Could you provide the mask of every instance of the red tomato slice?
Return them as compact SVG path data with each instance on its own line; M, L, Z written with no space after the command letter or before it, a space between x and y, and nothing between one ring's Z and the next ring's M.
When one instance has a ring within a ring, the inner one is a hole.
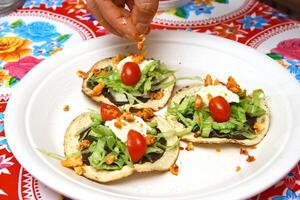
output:
M122 69L121 75L121 79L124 84L127 85L134 85L138 82L139 82L141 76L141 72L140 68L138 64L134 62L128 62L126 63L125 63Z
M209 103L209 111L213 119L218 122L223 122L228 121L230 117L231 109L229 104L225 98L221 96L217 96L213 98L212 98Z
M116 106L108 104L101 102L100 105L100 111L102 119L102 120L107 121L109 121L119 117L122 114L120 110Z
M128 151L133 162L138 162L143 156L147 148L147 145L144 136L138 132L134 130L130 129L128 133L127 139L127 143Z

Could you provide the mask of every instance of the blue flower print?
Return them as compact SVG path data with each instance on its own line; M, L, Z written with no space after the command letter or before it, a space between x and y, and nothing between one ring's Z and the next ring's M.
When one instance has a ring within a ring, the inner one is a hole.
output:
M285 194L285 196L281 196L273 197L272 200L300 200L300 195L297 195L296 193L289 189L288 188Z
M7 139L4 137L0 137L0 149L5 149L9 152L11 152L11 150L7 142Z
M15 31L17 35L26 39L29 39L35 42L47 41L51 41L53 37L54 38L60 35L56 30L56 27L53 25L49 23L40 21L36 21L38 22L33 22L27 25L25 25L25 24L21 26L16 28Z
M205 4L201 4L203 5L198 6L200 5L195 5L193 6L193 10L195 10L195 14L197 15L204 14L211 14L213 9L215 8L213 6L209 6Z
M63 0L44 0L44 3L46 7L47 8L62 7Z
M51 53L55 51L55 50L63 47L63 44L72 36L69 34L65 34L67 35L61 35L54 40L44 43L41 45L37 45L33 46L34 50L33 51L33 55L36 56L43 56L47 57L51 56Z
M6 33L10 31L10 28L8 22L2 22L4 23L0 23L0 36L4 36L5 34Z
M45 5L46 8L51 8L55 9L57 7L62 7L63 0L25 0L25 2L23 6L23 8L29 8L38 7L42 5Z
M25 4L24 2L23 8L28 8L37 7L41 5L42 4L42 0L25 0Z
M261 16L257 16L254 15L250 16L245 16L244 19L240 20L238 20L238 22L243 23L243 28L246 29L252 29L250 30L259 29L263 29L263 26L267 24L270 21L267 19L265 19Z
M4 114L2 113L0 113L0 131L1 133L4 129Z
M50 51L53 49L49 49L48 45L46 44L39 46L36 45L32 47L34 48L33 51L33 55L37 57L39 56L43 56L47 57L51 56Z
M288 64L288 69L291 74L295 75L295 77L300 83L300 61L292 60L286 60L286 61L289 65Z

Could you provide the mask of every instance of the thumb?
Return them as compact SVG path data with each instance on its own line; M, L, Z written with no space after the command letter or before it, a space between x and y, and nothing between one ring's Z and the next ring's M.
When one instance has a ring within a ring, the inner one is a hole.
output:
M157 11L159 2L159 0L134 0L134 6L132 10L132 18L133 22L136 26L137 31L141 34L145 34L148 33L149 27L150 24Z

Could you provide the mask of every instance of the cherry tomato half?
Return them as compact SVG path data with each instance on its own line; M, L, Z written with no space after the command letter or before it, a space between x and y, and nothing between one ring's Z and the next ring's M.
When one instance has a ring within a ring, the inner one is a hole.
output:
M147 148L147 145L144 136L138 132L134 130L130 129L128 133L127 139L127 143L128 151L133 162L138 162L143 156Z
M108 104L101 102L100 105L100 111L102 119L102 120L107 121L109 121L119 117L122 114L120 110L116 106Z
M215 96L217 97L212 98L209 103L209 111L213 119L218 122L224 122L229 120L231 111L230 106L226 99L224 97L220 96Z
M127 85L134 85L138 82L139 82L141 76L141 72L140 68L138 64L134 62L128 62L126 63L125 63L122 69L121 75L121 79L124 84Z

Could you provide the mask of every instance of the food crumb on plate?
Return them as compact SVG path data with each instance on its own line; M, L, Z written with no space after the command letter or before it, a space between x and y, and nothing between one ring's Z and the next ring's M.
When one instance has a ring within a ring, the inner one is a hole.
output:
M65 105L63 109L63 111L68 112L70 110L70 106L69 105Z
M235 171L238 172L242 169L241 168L240 166L237 166Z
M249 149L256 149L258 148L254 145L252 146L250 146Z
M189 151L194 149L193 144L192 142L188 142L186 148L185 146L185 150Z
M88 73L84 72L85 71L78 70L76 73L78 77L85 79L88 77Z
M169 170L172 174L177 176L179 171L179 168L177 164L175 162L169 169Z
M217 152L221 152L221 149L220 148L216 148L215 151Z
M256 160L254 156L251 156L249 154L246 161L248 162L252 162Z
M243 155L249 155L248 151L246 149L240 148L240 154Z
M83 175L81 174L85 173L85 169L81 166L77 166L79 167L74 167L74 170L77 175Z
M184 147L180 146L179 145L179 150L184 150Z

